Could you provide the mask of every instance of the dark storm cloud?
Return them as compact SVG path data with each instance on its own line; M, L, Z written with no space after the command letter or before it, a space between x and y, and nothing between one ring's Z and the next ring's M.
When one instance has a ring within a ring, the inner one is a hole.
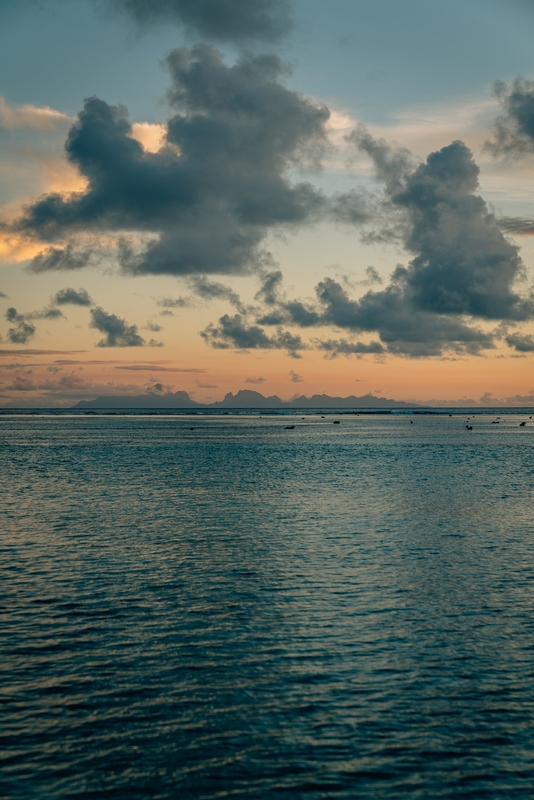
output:
M232 317L226 314L220 318L217 325L211 324L200 334L210 346L220 349L284 349L292 357L299 358L299 350L305 349L306 345L299 336L279 328L274 336L270 336L260 327L256 325L250 325L239 313Z
M87 291L81 287L78 291L72 288L66 288L57 292L53 299L53 302L58 305L71 304L81 306L91 306L93 302Z
M7 337L9 341L14 344L25 344L32 339L36 332L35 326L26 320L24 315L17 313L16 309L12 307L7 309L5 316L6 320L13 326L8 329Z
M266 257L260 246L271 228L306 224L327 212L328 201L307 182L292 183L288 171L301 164L316 163L327 144L326 125L330 111L279 83L285 67L275 55L245 56L235 66L226 66L218 49L202 44L193 48L175 50L165 59L173 81L168 97L177 112L168 122L166 144L158 153L148 153L134 138L125 107L109 105L96 97L89 98L70 131L65 147L68 159L88 181L87 190L69 195L50 194L28 207L13 228L16 232L55 244L32 261L33 270L80 268L90 263L96 252L73 245L77 234L113 234L123 237L118 247L119 260L125 272L186 275L247 272L264 264ZM145 234L145 245L139 245L139 234Z
M530 335L522 335L517 333L506 336L506 340L507 344L518 352L525 353L530 352L534 352L534 336Z
M485 145L495 156L521 157L534 154L534 81L519 77L509 86L499 80L494 85L494 94L499 100L504 110L504 114L496 119L494 140Z
M286 0L113 0L114 6L126 12L140 25L163 22L178 23L191 32L214 40L240 44L255 40L267 42L275 41L288 32L291 26L290 3Z
M91 320L90 327L96 329L105 334L105 338L98 342L96 346L103 347L133 347L142 346L146 343L138 333L137 325L128 325L125 320L120 318L116 315L107 313L102 308L98 307L91 310Z

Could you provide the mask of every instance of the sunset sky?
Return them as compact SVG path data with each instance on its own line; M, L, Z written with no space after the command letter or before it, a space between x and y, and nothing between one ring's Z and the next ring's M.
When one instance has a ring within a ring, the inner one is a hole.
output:
M4 0L0 5L0 406L66 406L102 395L159 394L184 390L199 402L211 402L243 388L288 399L297 394L374 395L429 404L534 405L534 5L528 0L328 0Z

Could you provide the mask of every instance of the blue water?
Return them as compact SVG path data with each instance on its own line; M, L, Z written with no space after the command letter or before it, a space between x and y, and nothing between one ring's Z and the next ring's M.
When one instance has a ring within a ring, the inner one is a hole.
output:
M534 423L523 414L511 414L491 425L495 415L477 416L468 432L463 416L274 417L0 416L0 601L0 796L12 798L361 798L531 798L534 794Z

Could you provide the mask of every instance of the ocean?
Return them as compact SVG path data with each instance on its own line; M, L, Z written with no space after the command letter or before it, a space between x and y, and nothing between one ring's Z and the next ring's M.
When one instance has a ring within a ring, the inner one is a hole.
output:
M435 414L193 414L1 414L0 595L0 796L7 798L180 798L202 800L225 798L421 798L531 798L534 794L534 434L534 410L442 410Z

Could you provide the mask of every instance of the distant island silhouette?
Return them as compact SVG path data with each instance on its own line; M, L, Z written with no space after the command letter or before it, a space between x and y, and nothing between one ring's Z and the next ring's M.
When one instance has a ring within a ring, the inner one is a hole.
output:
M276 395L265 397L261 393L251 390L240 390L235 395L231 392L227 393L223 400L211 403L200 403L190 398L187 392L183 391L162 395L149 394L133 396L102 396L88 401L84 400L77 403L73 408L80 409L132 409L136 408L153 409L198 409L207 408L236 409L321 408L418 408L418 404L378 397L368 394L363 396L331 397L325 394L316 394L308 398L303 395L284 402Z

